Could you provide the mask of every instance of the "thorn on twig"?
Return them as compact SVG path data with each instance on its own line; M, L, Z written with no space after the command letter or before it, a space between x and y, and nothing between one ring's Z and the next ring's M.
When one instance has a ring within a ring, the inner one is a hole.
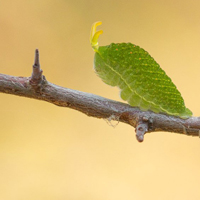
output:
M30 81L31 85L37 85L41 83L43 79L42 72L43 72L40 67L39 58L39 52L37 48L35 51L35 59L33 67L32 75Z

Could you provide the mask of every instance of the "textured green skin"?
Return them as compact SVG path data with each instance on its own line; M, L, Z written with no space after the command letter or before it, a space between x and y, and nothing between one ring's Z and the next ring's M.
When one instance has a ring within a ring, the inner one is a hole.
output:
M180 93L169 77L166 74L160 67L158 63L143 49L138 46L134 45L130 43L118 43L116 44L112 43L111 45L99 47L97 52L95 54L94 63L94 67L96 72L101 79L107 84L113 86L118 86L121 90L121 98L127 101L132 106L140 107L139 108L144 111L149 110L153 111L157 113L163 113L171 115L178 116L182 118L187 118L192 116L192 112L185 107L184 101Z

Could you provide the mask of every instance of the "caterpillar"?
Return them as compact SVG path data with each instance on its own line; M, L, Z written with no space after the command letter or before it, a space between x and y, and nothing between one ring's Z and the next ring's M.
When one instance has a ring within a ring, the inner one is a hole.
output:
M111 86L118 86L120 90L120 95L123 100L127 101L130 105L135 107L139 107L140 110L145 111L149 110L158 113L162 113L179 117L184 119L188 118L192 116L192 112L186 107L183 99L180 93L170 78L166 74L164 70L160 68L159 64L152 58L148 52L138 46L131 43L112 43L106 46L99 46L98 41L99 35L103 33L102 29L101 31L96 31L97 26L101 25L103 22L96 22L92 25L90 37L90 42L92 47L95 52L94 59L94 68L97 74L102 80L105 83Z

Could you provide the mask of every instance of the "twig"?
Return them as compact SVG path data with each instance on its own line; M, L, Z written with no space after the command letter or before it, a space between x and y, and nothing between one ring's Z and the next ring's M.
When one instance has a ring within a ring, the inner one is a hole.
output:
M160 131L174 132L193 136L199 136L200 130L200 117L192 117L184 120L180 118L163 114L157 114L150 111L143 112L138 108L119 102L104 98L96 95L83 92L61 87L48 82L42 74L42 70L40 69L39 58L39 53L36 49L35 56L35 63L34 61L32 76L30 77L18 77L2 74L0 74L0 92L5 93L26 97L42 100L52 103L58 106L66 107L74 109L86 114L86 115L98 118L110 119L121 122L126 123L136 128L136 137L140 143L142 142L145 133Z

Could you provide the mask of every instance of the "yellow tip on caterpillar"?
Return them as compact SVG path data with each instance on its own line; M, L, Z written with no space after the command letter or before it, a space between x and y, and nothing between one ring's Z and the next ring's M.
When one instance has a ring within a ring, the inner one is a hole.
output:
M103 33L103 32L102 30L98 31L96 31L97 26L101 25L103 23L100 21L96 22L92 25L90 36L90 41L91 45L95 52L96 51L97 51L99 46L98 45L98 41L99 35Z

